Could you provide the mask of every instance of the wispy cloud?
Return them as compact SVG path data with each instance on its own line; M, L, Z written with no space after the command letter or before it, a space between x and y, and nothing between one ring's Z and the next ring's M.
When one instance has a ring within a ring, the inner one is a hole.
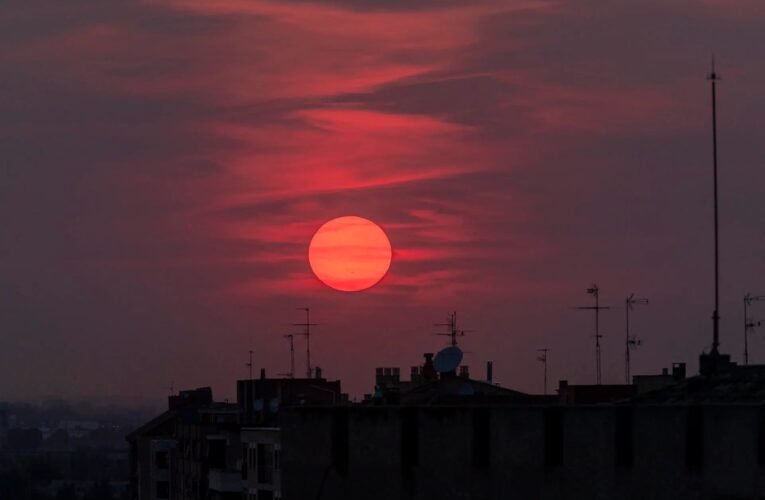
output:
M599 278L608 294L641 288L656 291L654 324L672 332L693 329L706 282L699 270L708 264L708 171L708 90L703 79L713 50L725 79L721 88L721 145L726 264L726 293L735 294L763 268L759 221L765 219L759 191L761 90L765 75L751 49L765 44L761 1L664 0L608 5L593 1L363 1L163 0L97 3L79 0L65 3L6 2L0 19L0 61L5 69L0 100L0 132L3 154L0 166L0 280L7 285L2 321L12 330L15 352L49 362L62 382L75 383L101 366L80 369L77 360L107 356L103 331L126 355L112 364L132 376L91 377L87 390L119 390L127 377L143 390L170 376L165 359L192 384L197 373L183 364L225 338L222 357L236 358L236 344L259 324L257 340L266 360L280 352L282 323L296 303L310 303L336 319L331 332L350 346L358 334L348 318L377 321L388 339L443 308L465 308L494 351L527 352L545 334L585 357L573 341L586 327L561 313L577 296L577 284ZM393 242L393 265L381 284L362 294L336 295L313 276L307 262L307 242L322 223L340 215L359 215L379 222ZM0 353L0 365L12 371L20 387L47 387L11 348ZM646 368L659 367L661 347L684 356L697 339L683 333L682 341L656 338ZM25 338L74 346L68 356L23 344ZM355 355L334 360L337 373L363 375ZM228 359L209 369L222 384L236 376ZM130 365L149 346L159 349L150 368ZM407 356L410 343L379 341L391 356ZM521 379L529 366L519 354L504 373ZM172 353L155 340L168 338L184 352ZM662 292L673 301L673 311L661 307ZM416 327L429 329L429 317Z

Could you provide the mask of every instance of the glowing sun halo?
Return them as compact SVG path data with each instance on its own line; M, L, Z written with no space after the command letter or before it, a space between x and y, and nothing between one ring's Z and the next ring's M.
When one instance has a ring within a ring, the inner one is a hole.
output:
M324 283L334 289L344 291L360 291L370 288L380 281L389 269L392 253L390 241L382 229L372 221L356 216L344 216L329 221L322 225L314 235L309 246L309 263L315 275Z

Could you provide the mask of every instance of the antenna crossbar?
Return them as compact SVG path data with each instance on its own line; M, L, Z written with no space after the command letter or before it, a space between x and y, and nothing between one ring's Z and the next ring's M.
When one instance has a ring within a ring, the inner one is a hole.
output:
M548 390L548 385L547 381L548 379L547 375L548 359L548 352L551 350L548 348L541 348L536 350L541 353L537 359L542 363L544 367L543 384L543 394L547 396Z
M311 365L310 354L310 326L318 326L318 323L310 323L310 308L297 308L295 309L305 311L306 315L306 321L303 323L294 323L293 326L303 326L303 331L296 334L306 337L306 374L307 378L312 378L312 374L313 370Z
M644 305L648 304L648 299L644 298L635 298L635 294L633 293L625 299L625 329L626 333L625 338L625 382L628 386L631 382L631 357L630 353L631 349L635 349L640 346L642 341L635 337L630 335L630 311L632 310L633 306L639 304Z
M757 327L762 326L762 321L755 320L749 316L749 310L753 302L756 302L765 300L765 295L754 295L747 293L744 297L744 357L745 365L749 365L748 335L754 331Z
M599 303L599 288L597 284L593 284L585 291L594 297L595 304L592 306L584 306L574 307L574 309L585 310L593 310L595 314L595 350L596 372L596 384L601 386L602 380L601 357L601 349L600 340L603 336L599 332L599 312L602 310L607 310L611 308L608 306L601 306Z

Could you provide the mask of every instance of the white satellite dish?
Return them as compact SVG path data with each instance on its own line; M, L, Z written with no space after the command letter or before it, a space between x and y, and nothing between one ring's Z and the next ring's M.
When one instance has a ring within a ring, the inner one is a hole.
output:
M462 360L463 356L463 352L456 346L450 346L437 353L433 362L434 367L437 372L442 373L455 372Z

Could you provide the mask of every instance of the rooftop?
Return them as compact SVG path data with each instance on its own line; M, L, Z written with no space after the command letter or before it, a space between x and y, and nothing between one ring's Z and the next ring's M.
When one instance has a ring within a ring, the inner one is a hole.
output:
M754 365L742 366L733 365L708 375L700 375L682 380L675 384L637 397L633 400L638 403L683 404L717 404L721 403L750 404L765 404L765 365Z

